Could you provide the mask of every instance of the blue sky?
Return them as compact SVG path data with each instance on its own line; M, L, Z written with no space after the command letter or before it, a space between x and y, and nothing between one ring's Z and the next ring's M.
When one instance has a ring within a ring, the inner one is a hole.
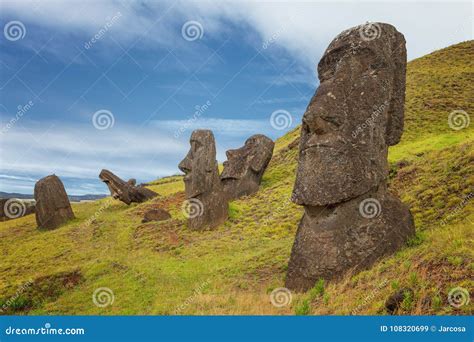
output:
M94 1L1 1L0 20L4 33L0 38L1 81L0 86L1 140L0 191L31 193L36 180L54 172L60 176L70 194L107 193L106 186L97 179L101 168L107 168L125 179L133 177L143 182L179 172L177 166L189 148L188 140L193 128L213 129L217 141L218 159L223 162L226 149L239 147L251 134L262 133L274 139L298 125L306 106L317 86L316 65L329 42L344 29L369 21L382 21L394 24L406 37L409 60L472 37L472 18L471 3L384 2L380 3L350 2L258 2ZM270 120L275 111L284 114L286 120L279 126Z

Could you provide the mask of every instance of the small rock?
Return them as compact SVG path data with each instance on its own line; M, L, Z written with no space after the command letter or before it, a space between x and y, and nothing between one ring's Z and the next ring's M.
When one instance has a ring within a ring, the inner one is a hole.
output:
M158 209L152 209L145 212L144 217L142 221L142 223L146 223L152 221L162 221L167 220L171 218L171 215L165 210L160 208Z

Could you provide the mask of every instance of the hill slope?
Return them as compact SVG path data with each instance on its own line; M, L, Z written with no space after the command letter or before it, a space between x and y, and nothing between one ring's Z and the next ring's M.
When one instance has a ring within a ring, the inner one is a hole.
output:
M151 187L163 196L143 204L127 206L109 198L90 203L72 204L77 218L59 229L47 232L36 231L33 215L0 224L0 308L7 314L248 314L376 314L385 312L383 303L394 291L409 287L414 293L406 295L397 313L436 314L472 312L472 304L456 309L447 303L447 294L451 288L461 286L473 292L473 234L474 210L472 201L474 161L473 124L461 130L452 130L448 124L448 114L457 108L473 114L472 103L474 68L471 58L474 47L472 40L441 50L409 63L407 85L406 130L401 143L390 150L390 187L412 210L416 220L417 236L400 252L379 262L371 269L330 284L319 283L307 294L293 294L293 302L287 307L277 308L270 304L269 294L274 288L283 286L286 267L298 222L303 210L289 201L295 177L299 129L294 130L277 141L274 156L264 176L261 189L256 195L231 202L229 221L214 231L194 232L187 229L181 206L184 197L181 177L172 177L156 181ZM142 212L151 207L163 207L171 212L173 220L141 224ZM114 296L114 303L104 308L94 305L91 298L95 290L102 287L112 289Z

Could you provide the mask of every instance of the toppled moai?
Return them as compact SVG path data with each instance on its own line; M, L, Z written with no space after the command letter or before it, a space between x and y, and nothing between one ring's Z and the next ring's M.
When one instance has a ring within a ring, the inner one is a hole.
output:
M145 187L141 186L135 186L136 182L134 178L126 182L111 172L111 171L103 169L100 173L99 177L108 187L110 191L111 195L114 199L118 199L123 202L129 205L133 202L140 203L151 199L159 195L157 193Z
M289 263L285 287L298 291L305 291L312 287L318 279L337 279L350 270L356 271L369 267L381 257L393 253L402 247L414 233L414 222L408 207L387 191L386 183L388 171L387 153L388 147L399 143L403 130L406 64L405 37L389 24L373 23L352 28L341 33L329 45L318 65L319 85L304 114L302 122L297 175L292 197L294 202L305 207L305 211L298 228Z

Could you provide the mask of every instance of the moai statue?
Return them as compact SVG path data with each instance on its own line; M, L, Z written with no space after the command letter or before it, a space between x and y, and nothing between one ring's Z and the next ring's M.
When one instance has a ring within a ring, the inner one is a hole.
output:
M145 187L141 186L136 186L136 179L131 179L126 182L108 170L103 169L100 173L99 177L108 187L110 191L111 195L114 199L118 199L123 202L129 205L133 202L138 203L142 203L159 195L157 193Z
M228 203L223 191L219 176L218 165L216 158L216 151L214 135L211 130L196 130L192 133L190 141L191 147L186 157L179 163L179 169L184 173L185 191L187 199L183 207L189 219L189 228L197 230L215 227L224 222L228 215Z
M406 64L405 37L389 24L373 23L349 29L343 32L333 40L325 52L318 66L320 85L310 102L303 117L296 182L293 190L292 201L304 207L305 211L298 228L289 263L285 287L298 291L309 290L320 277L327 280L338 278L351 269L356 271L370 266L381 257L393 253L402 247L415 230L412 216L408 208L387 191L386 181L388 172L387 152L389 146L397 144L401 137L403 128Z
M224 168L221 177L225 193L229 200L236 199L243 196L247 196L257 192L264 172L268 165L272 157L274 144L272 140L264 135L258 134L252 136L246 140L244 146L238 149L228 150L226 153L228 159L224 164Z
M39 180L35 185L34 192L35 202L35 211L37 226L41 229L54 229L71 219L75 218L66 192L63 184L59 178L55 175L50 175Z

